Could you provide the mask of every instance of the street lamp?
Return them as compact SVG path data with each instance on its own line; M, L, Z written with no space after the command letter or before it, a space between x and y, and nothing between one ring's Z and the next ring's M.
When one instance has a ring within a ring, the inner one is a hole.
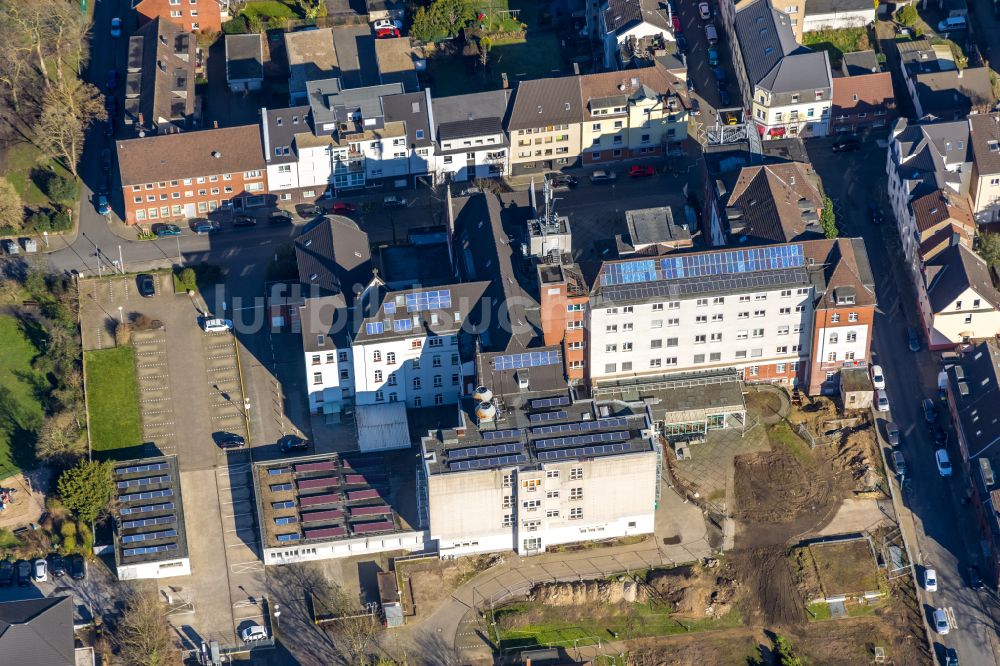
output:
M123 306L118 306L120 323L124 324L123 317Z
M280 629L280 604L275 604L274 609L275 609L273 614L275 619L276 625Z

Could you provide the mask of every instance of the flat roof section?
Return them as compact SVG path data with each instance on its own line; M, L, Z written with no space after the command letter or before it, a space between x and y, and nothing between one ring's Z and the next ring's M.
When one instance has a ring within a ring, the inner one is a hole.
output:
M177 461L175 455L116 463L113 469L113 476L116 486L116 519L115 540L116 562L119 567L145 563L180 559L188 556Z

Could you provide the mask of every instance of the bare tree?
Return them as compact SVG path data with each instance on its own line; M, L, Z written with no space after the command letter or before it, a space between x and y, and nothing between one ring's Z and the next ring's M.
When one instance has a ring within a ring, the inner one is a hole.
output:
M47 87L50 82L45 57L45 49L49 41L50 18L54 3L52 0L5 0L0 6L0 13L6 17L6 21L24 36L30 44L35 67Z
M9 227L19 230L23 222L24 216L24 209L22 199L12 184L6 178L0 177L0 226Z
M32 68L29 58L32 53L32 46L26 37L2 10L4 6L0 5L0 36L4 43L4 48L0 50L0 81L7 90L14 112L19 115L22 111L20 94L22 90L29 88L33 80L37 79L37 73Z
M52 83L46 95L42 112L36 127L36 141L41 149L53 157L62 160L69 171L76 177L81 151L83 146L85 129L94 122L104 120L107 116L103 103L103 97L95 86L85 83L74 77L67 77Z
M180 657L175 647L164 608L154 587L136 586L129 589L125 597L126 608L111 637L119 651L119 656L126 666L172 666L181 664Z
M68 412L59 412L45 420L39 432L36 447L36 454L39 458L48 462L71 463L86 453L86 442L81 436L81 432L73 414Z
M328 589L323 591L323 601L327 608L335 617L326 627L350 658L349 663L361 666L368 666L372 663L370 653L381 626L374 613L368 612L352 602L348 595L339 586L331 585Z

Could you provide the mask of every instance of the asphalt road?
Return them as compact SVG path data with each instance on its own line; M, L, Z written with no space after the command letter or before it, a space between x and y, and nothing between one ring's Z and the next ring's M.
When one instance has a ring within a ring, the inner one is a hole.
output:
M935 653L940 660L946 647L955 647L963 664L997 664L995 649L999 609L994 590L975 592L967 585L966 566L979 562L978 534L971 514L960 505L968 481L959 474L947 480L939 475L934 458L934 445L919 402L925 397L935 397L938 362L926 349L914 355L906 345L906 327L918 325L916 302L898 251L898 237L887 206L883 208L883 223L879 227L869 222L868 201L878 200L885 187L885 152L874 140L864 141L862 151L833 155L829 148L831 140L814 139L807 143L808 154L828 193L837 203L839 225L847 234L863 236L874 274L879 305L875 320L873 360L884 368L891 411L886 417L898 424L903 434L901 446L907 461L909 478L903 480L903 503L912 514L917 529L916 542L910 544L920 580L926 567L936 568L939 581L938 593L918 592L926 621L930 623L935 607L950 609L957 625L946 637L933 632ZM949 453L953 461L960 458L951 435Z

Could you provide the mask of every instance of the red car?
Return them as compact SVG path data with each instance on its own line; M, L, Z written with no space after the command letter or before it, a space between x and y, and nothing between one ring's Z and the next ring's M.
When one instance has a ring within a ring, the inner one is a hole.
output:
M682 28L680 20L678 16L674 15L672 18L672 25L675 33L679 33L682 32Z
M392 27L383 27L385 28L380 28L375 31L375 36L377 39L390 38L397 38L401 36L399 29Z
M655 168L651 165L635 165L629 168L629 175L632 177L646 177L655 175Z
M334 202L330 208L330 212L337 214L348 214L353 213L357 210L354 204L343 202Z

